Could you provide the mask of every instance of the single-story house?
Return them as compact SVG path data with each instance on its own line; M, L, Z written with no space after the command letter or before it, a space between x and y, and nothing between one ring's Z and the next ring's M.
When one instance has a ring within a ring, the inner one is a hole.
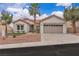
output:
M45 18L41 20L36 20L37 31L41 33L65 33L70 32L71 34L72 30L72 28L71 24L72 26L71 22L65 22L63 18L60 17L55 15L51 15L51 16ZM26 18L22 19L20 19L13 22L13 31L16 32L23 32L28 33L29 32L33 32L34 24L34 20ZM76 22L77 32L79 32L79 22Z
M67 31L68 33L72 33L73 32L72 28L72 24L71 21L69 21L66 23L67 27ZM79 21L77 21L76 24L76 32L79 33Z
M66 25L64 20L61 18L55 15L51 15L51 16L45 18L40 21L41 20L36 20L36 25L39 32L40 30L40 33L66 33L67 31ZM26 32L24 33L32 32L34 27L34 20L29 19L27 18L23 18L25 19L20 19L14 22L13 23L13 31L16 32Z
M46 18L41 20L40 27L40 32L43 33L66 33L67 31L67 29L64 19L61 18L55 15L52 15Z
M25 33L32 32L34 27L34 21L27 18L23 18L25 19L20 19L14 22L13 23L13 31L16 32L24 32ZM36 20L36 25L38 30L39 29L39 25L40 21L38 20Z

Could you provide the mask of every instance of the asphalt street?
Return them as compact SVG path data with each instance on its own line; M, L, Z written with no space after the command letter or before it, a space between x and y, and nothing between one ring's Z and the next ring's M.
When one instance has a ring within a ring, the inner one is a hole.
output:
M51 45L45 46L31 47L18 48L6 49L1 49L0 52L0 56L79 56L79 43L75 43L77 44L72 44L58 45Z

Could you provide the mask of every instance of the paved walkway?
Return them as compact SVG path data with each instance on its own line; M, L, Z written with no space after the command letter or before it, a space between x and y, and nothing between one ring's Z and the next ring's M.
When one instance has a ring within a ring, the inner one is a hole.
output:
M78 35L70 34L42 34L41 37L41 41L34 42L30 42L20 43L8 44L4 45L0 45L0 49L13 48L23 47L27 47L40 46L51 45L64 44L78 43L79 43L79 36ZM37 37L36 35L35 37ZM32 39L33 39L33 38L32 37Z

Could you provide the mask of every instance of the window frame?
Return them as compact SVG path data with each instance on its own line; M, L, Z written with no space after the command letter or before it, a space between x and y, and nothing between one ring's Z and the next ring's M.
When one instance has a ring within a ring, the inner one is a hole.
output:
M17 24L17 31L23 31L24 29L24 24ZM19 27L19 28L18 29L18 27Z

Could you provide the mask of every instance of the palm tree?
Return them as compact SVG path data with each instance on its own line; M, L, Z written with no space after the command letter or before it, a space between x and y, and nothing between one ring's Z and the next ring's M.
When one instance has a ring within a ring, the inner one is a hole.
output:
M36 31L36 15L39 14L40 15L38 8L39 10L39 4L37 3L31 3L29 8L30 16L31 14L34 18L34 31Z
M10 12L3 10L1 13L1 20L3 21L2 25L5 25L5 37L7 37L7 25L11 23L12 21L13 16Z
M63 14L65 21L71 21L72 23L72 27L73 33L76 33L76 21L78 21L79 19L79 8L73 7L71 8L66 8L64 12L64 16Z

